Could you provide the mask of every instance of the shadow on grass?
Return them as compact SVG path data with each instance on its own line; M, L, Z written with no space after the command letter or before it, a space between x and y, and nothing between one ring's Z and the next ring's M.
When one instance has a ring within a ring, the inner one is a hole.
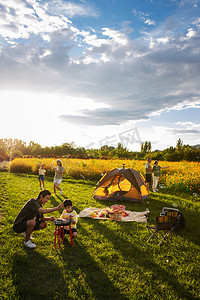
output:
M96 182L94 181L90 181L78 179L74 179L68 178L70 179L64 178L63 178L62 182L73 184L77 185L81 184L79 185L86 185L91 186L95 188L96 184Z
M149 273L153 274L152 279L151 286L155 288L155 291L158 290L158 285L153 281L155 281L170 287L174 296L177 295L178 299L195 299L193 294L192 294L181 284L179 282L174 274L167 271L163 268L157 264L155 262L151 257L151 255L148 248L147 251L141 249L137 247L132 243L127 240L128 239L123 238L115 232L99 222L93 222L93 228L101 234L112 243L116 251L119 251L125 260L129 262L132 268L139 273L139 277L147 284L149 280L147 274ZM124 224L126 229L128 227L127 224ZM123 224L119 222L120 226L123 226ZM143 295L145 298L145 291ZM146 275L144 271L146 271ZM83 221L87 222L86 220ZM161 290L160 293L161 296Z
M79 294L79 299L97 299L99 300L112 299L128 300L129 298L122 294L118 288L112 283L110 279L97 263L80 243L76 240L73 249L68 240L68 243L65 238L64 244L65 242L64 248L60 249L60 253L63 261L67 261L66 268L66 272L70 272L70 276L71 275L75 282L78 282L78 286L76 286L76 290L78 290ZM83 277L82 282L80 281L80 277ZM86 229L82 228L82 232ZM85 230L85 234L88 235L88 234ZM79 270L79 272L76 271Z
M63 192L60 198L58 195L58 199L59 197L63 202L64 199L68 199L70 197L65 194Z
M60 203L60 201L57 201L57 197L56 196L52 196L51 195L50 200L51 203L54 207L59 205Z
M57 206L62 203L64 199L60 196L56 195L55 197L55 195L51 195L50 200L50 201L53 206Z
M49 300L52 299L68 299L68 288L61 272L57 265L48 259L47 259L34 250L27 249L27 255L15 255L13 258L13 266L12 270L13 284L16 289L16 299L24 300L35 299Z

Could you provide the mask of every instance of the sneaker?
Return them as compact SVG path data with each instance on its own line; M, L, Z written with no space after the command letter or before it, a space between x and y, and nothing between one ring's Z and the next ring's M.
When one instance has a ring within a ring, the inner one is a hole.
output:
M34 243L33 244L31 240L26 241L28 242L24 242L24 245L29 248L34 249L32 248L36 248L36 245Z
M54 195L55 196L56 196L55 192Z
M26 232L22 232L21 234L25 239L26 237Z
M60 193L61 195L63 190L61 188Z
M25 239L26 237L26 232L22 232L21 234ZM29 238L32 240L35 238L31 237Z
M154 193L156 193L156 190L153 190Z

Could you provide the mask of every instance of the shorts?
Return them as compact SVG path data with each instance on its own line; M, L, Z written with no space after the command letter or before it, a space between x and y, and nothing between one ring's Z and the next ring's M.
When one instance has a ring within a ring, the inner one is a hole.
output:
M20 223L16 224L13 225L13 230L17 233L21 233L26 231L27 229L27 220L22 220ZM38 230L41 223L41 221L36 220L36 224L33 230Z
M150 183L152 182L152 175L150 174L145 174L146 180L149 184Z
M64 229L64 234L70 234L70 230L68 230ZM75 231L76 232L78 231L74 228L71 228L72 232L72 235Z
M62 181L62 179L58 179L54 178L54 183L60 184Z
M45 180L45 176L43 175L39 175L38 180L40 181L44 181Z

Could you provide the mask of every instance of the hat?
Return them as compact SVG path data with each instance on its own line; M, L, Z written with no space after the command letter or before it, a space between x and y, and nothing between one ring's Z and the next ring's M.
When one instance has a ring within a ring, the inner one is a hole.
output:
M61 162L61 160L59 159L57 159L57 162Z

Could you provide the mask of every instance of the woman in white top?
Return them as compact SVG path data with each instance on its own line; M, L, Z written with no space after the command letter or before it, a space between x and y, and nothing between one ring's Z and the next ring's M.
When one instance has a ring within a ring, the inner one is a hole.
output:
M63 175L65 171L63 167L60 159L58 159L57 162L57 167L54 167L53 164L54 160L52 163L52 168L55 169L54 184L54 195L56 195L56 189L60 190L60 194L62 194L62 189L58 186L61 184Z

